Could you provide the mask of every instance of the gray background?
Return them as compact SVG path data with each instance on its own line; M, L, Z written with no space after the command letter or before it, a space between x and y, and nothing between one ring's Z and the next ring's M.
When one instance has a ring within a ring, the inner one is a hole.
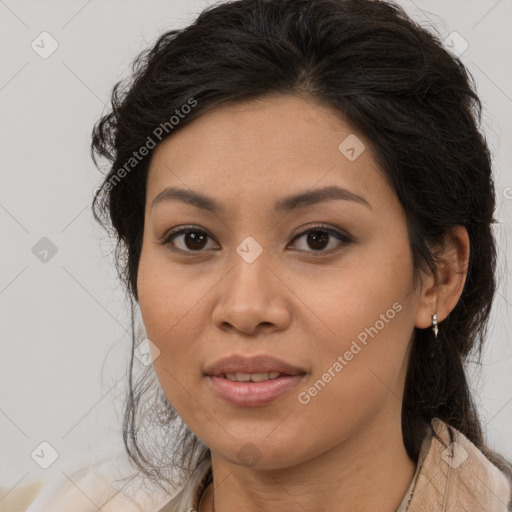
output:
M102 112L114 82L129 73L129 65L136 54L167 29L187 25L208 2L138 1L129 0L31 1L0 0L0 33L2 48L0 75L1 140L0 223L1 230L0 301L0 378L0 487L9 488L69 470L93 460L97 453L121 451L120 414L127 382L125 371L130 344L128 311L124 302L124 293L115 276L110 243L91 217L90 200L101 177L89 157L90 131ZM512 70L507 57L512 49L512 0L400 1L407 11L424 26L435 26L444 38L457 31L469 45L461 57L475 78L484 107L483 127L494 155L498 207L501 286L496 301L481 373L470 367L471 380L490 444L512 459L512 411L511 284L506 278L506 254L510 255L512 204ZM42 469L30 456L43 440L50 443L60 456L48 469ZM30 45L45 30L60 45L54 53L44 60ZM45 246L47 237L58 251L44 262L33 253Z

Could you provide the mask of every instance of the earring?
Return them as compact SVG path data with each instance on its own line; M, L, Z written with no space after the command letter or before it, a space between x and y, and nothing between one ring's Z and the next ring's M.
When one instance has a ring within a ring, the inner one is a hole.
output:
M433 322L433 325L432 330L434 331L435 337L436 339L438 336L438 331L439 331L438 327L437 314L434 314L432 318Z

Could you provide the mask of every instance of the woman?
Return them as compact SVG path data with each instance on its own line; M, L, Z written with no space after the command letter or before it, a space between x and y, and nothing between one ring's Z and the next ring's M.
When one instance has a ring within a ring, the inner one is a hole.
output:
M495 201L489 149L478 127L480 103L464 65L445 50L437 38L411 21L396 4L371 0L240 0L209 7L188 28L167 32L135 61L133 78L114 87L111 111L98 122L93 132L92 157L109 159L109 170L93 204L96 219L113 228L118 240L118 269L132 300L133 340L129 398L125 412L124 439L128 454L141 472L167 493L158 510L212 512L289 510L326 511L512 511L512 465L486 445L463 367L469 355L481 349L495 291L496 248L492 230ZM133 382L134 367L144 361L142 339L153 360L139 381ZM139 308L146 333L135 335L135 312Z

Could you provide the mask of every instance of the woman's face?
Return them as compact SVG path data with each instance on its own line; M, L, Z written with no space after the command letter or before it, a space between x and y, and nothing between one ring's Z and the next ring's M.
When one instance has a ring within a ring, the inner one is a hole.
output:
M218 456L234 464L280 469L303 462L391 422L399 422L409 345L419 310L419 293L413 288L413 267L404 212L396 196L379 171L367 143L330 109L294 96L275 96L240 104L225 105L197 119L162 142L152 156L148 177L143 244L137 281L140 307L148 337L160 352L153 362L164 394L192 431ZM193 230L176 236L164 243L170 232L186 228ZM169 193L169 187L184 190L183 195ZM229 364L221 360L231 356L241 358ZM332 186L330 195L317 192ZM208 200L186 199L194 194ZM288 199L305 193L303 200Z

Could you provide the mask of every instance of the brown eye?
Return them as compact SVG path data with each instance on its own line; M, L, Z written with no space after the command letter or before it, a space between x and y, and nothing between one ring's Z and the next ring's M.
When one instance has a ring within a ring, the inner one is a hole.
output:
M350 238L342 233L330 228L319 226L304 231L294 238L294 242L304 237L306 248L298 249L307 252L326 252L326 253L337 250L341 246L345 245L351 242ZM332 244L329 248L329 240L335 238L339 242ZM308 246L311 250L307 250Z
M195 228L184 228L172 233L164 240L163 245L170 245L176 247L171 249L184 252L200 252L205 248L207 240L210 236L203 230ZM177 248L176 246L176 241L180 242Z

